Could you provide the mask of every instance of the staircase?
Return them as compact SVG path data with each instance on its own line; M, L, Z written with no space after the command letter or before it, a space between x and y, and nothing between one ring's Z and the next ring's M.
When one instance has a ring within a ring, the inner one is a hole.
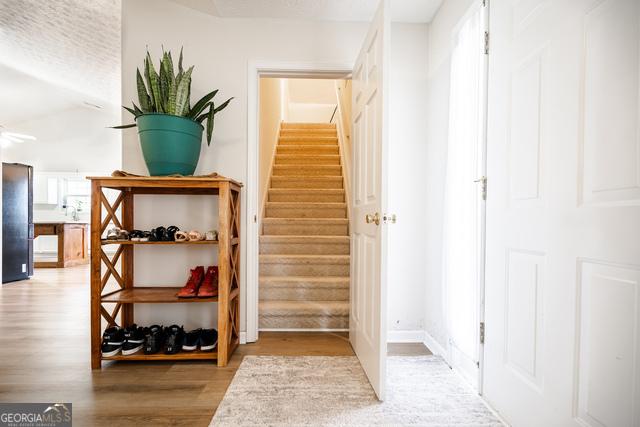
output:
M336 128L334 124L310 123L282 123L262 225L260 244L260 279L259 329L348 329L349 309L349 253L350 249L347 210Z

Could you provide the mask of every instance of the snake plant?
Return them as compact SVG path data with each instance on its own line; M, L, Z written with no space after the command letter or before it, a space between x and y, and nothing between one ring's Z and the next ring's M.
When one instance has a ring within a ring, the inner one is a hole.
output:
M181 48L178 64L178 71L175 75L171 52L163 52L162 58L159 64L159 74L155 68L148 50L144 62L144 77L138 68L136 72L136 77L139 105L133 103L133 108L122 106L136 118L141 115L151 113L160 113L184 117L200 123L206 122L207 142L210 146L213 131L215 114L219 112L228 106L233 97L216 106L213 99L219 91L215 90L205 95L192 106L190 106L192 66L185 71L183 67L183 54ZM136 123L113 127L119 129L135 127Z

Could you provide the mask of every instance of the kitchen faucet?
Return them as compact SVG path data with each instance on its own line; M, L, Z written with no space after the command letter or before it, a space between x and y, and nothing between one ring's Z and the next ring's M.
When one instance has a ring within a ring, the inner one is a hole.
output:
M79 216L76 207L68 205L64 205L62 206L65 210L66 208L65 215L68 215L68 212L69 208L73 209L72 217L73 221L79 221Z

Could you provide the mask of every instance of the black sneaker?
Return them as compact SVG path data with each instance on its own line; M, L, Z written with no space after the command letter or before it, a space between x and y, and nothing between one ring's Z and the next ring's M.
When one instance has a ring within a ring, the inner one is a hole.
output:
M195 351L200 343L200 337L202 329L198 328L187 333L181 350L189 351Z
M218 340L218 332L214 329L202 329L200 336L200 351L212 351L216 347Z
M122 329L116 325L105 330L103 334L103 339L101 348L102 356L104 357L108 357L117 355L121 350L124 342L124 334Z
M176 325L172 325L172 326L165 328L165 333L166 339L164 345L164 354L175 354L179 352L182 348L184 341L185 335L184 328Z
M144 335L145 335L144 342L144 354L154 354L159 352L162 348L164 344L165 338L163 327L158 325L153 325L148 328L145 328Z
M122 347L122 355L130 355L135 353L142 349L144 344L145 338L144 332L143 328L139 327L135 324L134 324L124 329L124 343Z

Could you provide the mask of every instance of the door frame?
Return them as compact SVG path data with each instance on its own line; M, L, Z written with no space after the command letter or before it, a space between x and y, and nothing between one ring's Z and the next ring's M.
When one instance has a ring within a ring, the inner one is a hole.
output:
M259 136L259 81L261 77L342 79L351 77L354 62L333 63L297 61L291 62L267 61L250 61L248 64L247 81L248 94L247 111L247 175L245 188L246 194L247 233L246 244L246 335L244 342L254 342L258 340L258 330L259 314L258 310L259 294L259 220L261 215L259 203L260 186L259 179L259 155L260 151Z

